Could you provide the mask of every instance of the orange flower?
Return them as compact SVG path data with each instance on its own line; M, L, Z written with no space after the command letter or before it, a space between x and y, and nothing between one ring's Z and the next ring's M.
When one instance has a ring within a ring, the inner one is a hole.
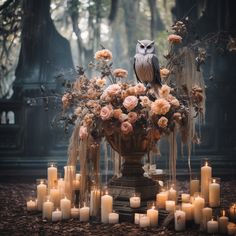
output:
M168 41L171 43L178 44L182 42L182 37L178 35L174 34L172 34L168 36Z
M146 90L145 86L141 83L137 83L139 84L135 85L134 90L135 88L135 94L137 95L144 94Z
M159 90L159 93L160 97L166 97L164 98L168 97L168 96L170 93L171 88L167 85L163 85Z
M97 60L103 60L101 59L106 60L112 60L112 55L111 51L110 51L107 49L102 49L104 50L97 51L95 54L94 58Z
M164 99L165 98L161 98L156 100L151 104L151 109L152 113L160 115L164 115L170 110L170 106L169 102Z
M168 121L169 120L165 117L163 115L158 121L158 126L162 128L163 128L167 127Z
M127 78L128 76L128 71L121 68L117 68L119 69L115 69L113 72L113 76L121 78Z
M122 110L120 109L114 109L113 113L113 117L117 119L119 119L119 117L122 113Z
M160 68L160 73L161 79L167 78L170 74L170 70L169 70L166 68L162 68L161 70Z

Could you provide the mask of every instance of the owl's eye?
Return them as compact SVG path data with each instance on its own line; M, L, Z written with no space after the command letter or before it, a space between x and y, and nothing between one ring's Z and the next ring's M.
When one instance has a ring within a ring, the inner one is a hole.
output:
M151 45L149 45L148 47L147 45L147 49L151 49Z
M144 46L142 45L139 46L142 48L144 48Z

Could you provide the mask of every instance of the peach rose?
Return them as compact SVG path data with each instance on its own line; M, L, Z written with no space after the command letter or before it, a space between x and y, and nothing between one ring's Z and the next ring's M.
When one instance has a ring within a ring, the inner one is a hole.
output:
M141 96L139 97L141 101L141 103L140 104L144 107L150 107L151 106L151 102L147 96Z
M128 121L132 124L136 122L138 118L138 116L136 112L129 112L128 115Z
M104 93L110 96L113 96L118 94L121 92L121 88L120 85L116 84L111 84L113 85L109 85L105 90Z
M138 95L145 93L146 90L145 86L141 83L137 83L139 84L135 85L134 90L135 88L135 94Z
M156 100L151 104L151 109L152 113L159 115L165 115L170 109L170 105L168 101L167 102L164 98L160 98Z
M128 115L123 113L121 115L120 113L119 120L120 122L124 122L124 121L128 120Z
M121 68L117 68L119 69L115 69L113 72L113 76L121 78L127 78L128 76L128 71Z
M131 86L133 87L129 87L126 91L128 95L135 95L136 94L135 87Z
M79 136L81 140L82 138L82 140L88 137L88 131L86 126L81 126L79 132Z
M171 43L178 44L182 42L182 37L178 35L172 34L168 36L168 41Z
M121 125L121 129L122 133L126 135L134 131L133 130L132 124L127 121L123 122Z
M175 107L179 107L180 105L179 100L175 98L171 100L170 103L171 105Z
M119 119L119 117L122 113L122 110L120 109L114 109L113 113L113 117L117 119Z
M107 120L111 118L113 114L113 109L109 106L104 106L106 107L102 107L100 112L100 116L102 120Z
M94 58L97 60L103 60L101 59L106 60L112 60L112 55L111 51L110 51L107 49L102 49L104 50L100 50L96 52Z
M160 75L162 79L167 78L169 76L170 72L167 68L164 68L160 69Z
M129 96L127 97L126 97L123 103L123 105L126 109L130 111L131 110L132 110L137 106L138 102L138 101L137 97L133 96Z
M170 93L171 88L167 85L164 85L159 89L159 93L160 97L164 97L164 98L168 97L168 96Z
M167 127L168 123L168 119L166 117L162 116L158 121L158 126L162 128L163 128Z
M104 91L102 95L101 94L100 99L108 102L111 100L111 95L110 97L106 91Z

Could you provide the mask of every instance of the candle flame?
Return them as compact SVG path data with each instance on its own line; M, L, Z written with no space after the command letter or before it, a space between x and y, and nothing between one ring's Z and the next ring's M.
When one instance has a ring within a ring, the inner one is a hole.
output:
M217 180L213 179L213 183L217 182L215 181Z

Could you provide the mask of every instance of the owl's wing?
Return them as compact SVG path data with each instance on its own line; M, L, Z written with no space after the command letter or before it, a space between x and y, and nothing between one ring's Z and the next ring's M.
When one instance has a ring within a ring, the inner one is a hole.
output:
M139 82L143 82L138 78L138 76L136 72L135 64L136 62L136 58L134 56L134 60L133 67L136 77Z
M153 55L152 59L153 71L154 74L153 83L158 85L161 86L162 86L160 72L159 63L158 59L156 55Z

